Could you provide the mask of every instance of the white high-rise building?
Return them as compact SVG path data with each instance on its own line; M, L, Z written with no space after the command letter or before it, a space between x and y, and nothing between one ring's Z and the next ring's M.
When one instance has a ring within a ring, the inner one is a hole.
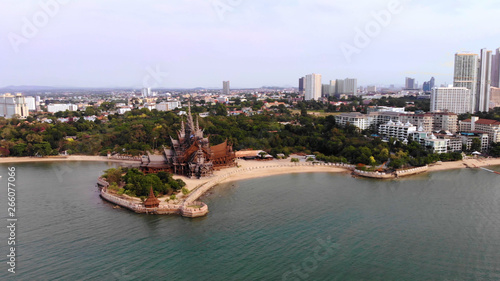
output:
M151 88L143 88L141 92L142 93L142 97L146 98L151 96Z
M321 79L321 75L319 74L310 74L305 76L305 99L306 101L315 100L319 100L321 97L322 88Z
M23 95L19 93L14 96L14 95L7 93L7 94L0 96L0 117L11 118L15 115L21 118L26 118L29 114L29 112L25 98Z
M223 95L230 95L230 81L223 81Z
M471 95L472 93L471 108L471 113L475 112L477 102L476 101L477 86L478 76L478 68L479 60L477 54L469 53L455 53L454 80L453 87L464 87L470 90Z
M436 87L432 89L431 100L431 104L430 106L431 112L444 111L452 112L456 114L472 113L474 109L472 101L474 96L470 90L464 87Z
M478 75L478 86L476 100L476 105L475 110L480 112L489 111L491 80L492 58L492 52L486 49L482 49L481 52Z
M29 111L35 111L36 109L36 104L35 97L29 96L31 97L25 97L25 102L26 100L27 106Z

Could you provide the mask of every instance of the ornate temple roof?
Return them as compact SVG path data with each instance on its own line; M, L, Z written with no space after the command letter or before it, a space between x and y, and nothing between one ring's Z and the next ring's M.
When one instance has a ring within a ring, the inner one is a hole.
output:
M148 197L144 202L144 206L147 208L155 208L159 206L160 200L157 199L154 194L152 186L151 185L150 192Z

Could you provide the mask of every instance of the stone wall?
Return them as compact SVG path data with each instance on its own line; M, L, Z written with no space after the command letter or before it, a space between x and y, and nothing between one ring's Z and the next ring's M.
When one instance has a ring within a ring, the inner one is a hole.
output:
M409 176L427 172L429 168L428 166L423 166L425 167L420 167L402 170L399 170L393 173L375 172L363 171L355 169L353 173L356 175L364 177L380 179L389 179L399 177Z
M101 197L107 201L122 207L133 211L137 213L155 214L162 215L176 214L191 218L205 216L208 212L208 207L205 203L201 202L193 202L190 204L179 205L175 204L162 204L157 208L147 208L142 204L135 203L131 201L110 193L107 190L109 183L104 179L100 177L98 180L98 184L103 187L100 192ZM201 207L198 208L190 207L193 205L197 205Z

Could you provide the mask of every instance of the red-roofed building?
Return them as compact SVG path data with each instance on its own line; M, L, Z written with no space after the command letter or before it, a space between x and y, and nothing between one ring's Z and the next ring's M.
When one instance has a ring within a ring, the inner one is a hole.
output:
M500 142L500 121L493 120L487 119L479 119L479 117L473 117L470 119L464 120L459 122L460 130L462 132L483 132L488 134L489 139L490 143L494 142L496 143Z

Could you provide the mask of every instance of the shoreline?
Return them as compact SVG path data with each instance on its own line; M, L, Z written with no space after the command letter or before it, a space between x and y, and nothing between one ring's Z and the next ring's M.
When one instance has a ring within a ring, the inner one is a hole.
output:
M309 162L291 163L288 158L283 160L261 161L251 160L247 161L238 159L237 166L215 171L212 177L199 179L193 179L182 176L174 175L174 179L181 179L186 183L186 187L190 192L184 196L181 192L176 199L171 203L167 196L159 197L160 203L160 208L148 209L141 207L139 202L134 202L131 200L120 198L107 193L105 189L101 189L101 197L108 201L139 213L168 214L180 214L187 217L197 217L206 215L208 212L208 205L199 201L206 193L217 185L225 183L286 174L309 173L340 173L351 174L355 167L354 165L329 163L318 163L314 164ZM439 162L427 167L421 171L416 167L417 172L416 174L466 168L475 168L500 165L500 158L492 158L490 159L468 159L452 162ZM202 207L197 209L192 207L197 201ZM406 176L411 176L415 174L409 174Z
M191 179L181 176L174 177L179 178L186 182L186 186L190 192L187 196L182 196L180 199L188 202L198 200L205 193L218 184L250 179L297 173L342 173L351 174L353 169L349 168L332 165L318 164L313 165L309 163L300 162L295 165L291 164L289 159L277 160L266 162L251 160L247 161L243 160L238 160L238 167L225 169L214 173L213 177L202 179ZM492 166L500 166L500 158L491 158L489 159L465 159L460 161L448 162L440 162L429 165L427 170L424 173L469 168L476 168ZM193 192L200 193L194 195Z

